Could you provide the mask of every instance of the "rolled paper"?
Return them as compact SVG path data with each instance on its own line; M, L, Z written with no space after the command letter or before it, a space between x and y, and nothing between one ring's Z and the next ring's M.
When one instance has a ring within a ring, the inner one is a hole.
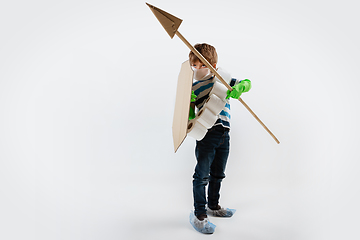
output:
M218 115L223 109L226 103L227 92L228 90L226 86L225 86L215 77L213 86L209 94L209 97L204 104L201 110L197 114L195 118L188 122L187 136L188 135L198 140L203 139L207 132L207 129L211 128L215 123L217 121ZM224 79L226 81L230 84L231 76L220 68L217 71Z
M224 101L214 94L212 94L207 100L205 107L210 110L216 115L218 115L223 109L226 103Z
M229 84L230 84L231 80L232 79L230 74L222 69L220 66L217 70L217 71L222 78ZM221 82L216 76L215 79L219 82Z
M196 140L200 140L203 139L207 132L207 128L198 122L197 123L196 119L192 119L194 120L189 121L188 126L188 130L187 135L188 135L196 139Z
M197 120L200 124L204 126L208 129L212 127L216 121L217 119L217 114L213 113L210 109L206 108L207 104L205 106L205 109L204 108L199 112Z
M213 87L210 93L211 94L209 95L214 94L219 97L219 98L224 100L226 98L228 89L221 83L215 80L214 83Z

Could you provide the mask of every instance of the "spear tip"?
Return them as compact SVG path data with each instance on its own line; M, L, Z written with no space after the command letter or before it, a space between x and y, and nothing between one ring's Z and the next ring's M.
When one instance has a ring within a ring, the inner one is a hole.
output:
M150 9L164 28L171 38L173 38L177 31L182 21L182 20L174 16L169 13L154 6L146 2Z

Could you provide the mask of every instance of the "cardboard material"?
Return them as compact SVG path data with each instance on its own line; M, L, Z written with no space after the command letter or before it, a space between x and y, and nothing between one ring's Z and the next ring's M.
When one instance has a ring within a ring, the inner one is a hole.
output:
M146 3L159 21L162 25L171 38L173 38L182 21L182 20L154 6L147 3Z
M173 136L174 150L176 152L186 137L187 133L188 118L189 116L190 104L192 88L193 71L191 68L189 61L186 61L182 64L178 79L176 97L174 113L172 129Z

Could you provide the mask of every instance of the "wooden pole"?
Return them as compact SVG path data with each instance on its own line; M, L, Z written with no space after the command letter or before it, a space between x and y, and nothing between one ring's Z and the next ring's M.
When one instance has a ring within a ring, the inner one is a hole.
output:
M198 51L181 35L179 31L175 31L177 32L175 33L188 47L200 60L203 64L205 64L216 77L231 91L233 90L231 86L222 78L214 68ZM266 126L257 116L244 101L240 98L238 99L253 116L263 127L273 138L277 143L278 144L280 143L278 139L275 136Z
M238 99L245 107L253 116L263 127L272 137L277 143L278 144L280 143L278 139L275 136L266 126L257 116L244 101L240 98Z

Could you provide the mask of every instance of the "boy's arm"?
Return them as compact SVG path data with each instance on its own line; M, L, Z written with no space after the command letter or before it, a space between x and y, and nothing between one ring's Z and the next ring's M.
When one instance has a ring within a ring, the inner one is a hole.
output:
M244 92L248 92L251 88L251 81L248 79L246 79L239 82L239 83L232 87L233 89L232 91L228 90L226 99L230 98L231 97L235 99L238 99L241 95Z

